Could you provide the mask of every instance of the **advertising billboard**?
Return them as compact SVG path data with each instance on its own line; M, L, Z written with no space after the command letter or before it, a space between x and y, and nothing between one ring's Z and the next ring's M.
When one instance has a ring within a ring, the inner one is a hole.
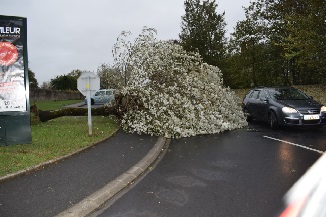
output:
M0 17L0 112L17 111L26 111L26 97L25 78L24 55L24 38L23 36L24 22L22 19L16 20L12 20L4 19Z
M27 47L27 19L25 18L10 16L4 16L0 15L0 146L4 145L21 144L31 143L31 137L29 93L28 68Z

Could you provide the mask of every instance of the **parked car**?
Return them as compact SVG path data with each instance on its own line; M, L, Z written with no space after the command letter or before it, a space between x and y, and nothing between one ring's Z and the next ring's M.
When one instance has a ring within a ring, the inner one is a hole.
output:
M91 105L98 104L102 104L109 103L113 101L114 101L115 97L115 89L100 89L102 90L98 90L92 97L91 95ZM87 99L85 97L85 103L87 103Z
M279 217L326 217L326 175L325 171L326 165L326 154L322 154L324 155L308 170L306 174L301 177L295 184L286 194L283 201L284 208L282 208L281 214L277 215Z
M311 126L321 126L326 124L326 107L296 88L290 87L261 87L250 90L244 98L242 104L242 110L246 113L248 122L254 119L269 122L271 129L277 129L280 125Z

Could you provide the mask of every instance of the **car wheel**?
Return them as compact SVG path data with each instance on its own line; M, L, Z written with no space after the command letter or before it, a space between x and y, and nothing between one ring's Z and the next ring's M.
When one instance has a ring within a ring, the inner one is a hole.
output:
M94 105L95 103L93 98L91 98L91 105Z
M245 107L244 109L244 113L246 117L246 121L249 122L253 121L252 120L252 118L249 113L247 109Z
M270 124L270 128L273 130L278 129L279 125L278 122L277 117L274 112L270 112L269 119Z

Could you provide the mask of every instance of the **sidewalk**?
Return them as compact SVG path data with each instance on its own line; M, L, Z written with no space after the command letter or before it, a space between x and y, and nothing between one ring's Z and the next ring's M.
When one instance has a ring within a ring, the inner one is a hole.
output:
M128 184L145 170L155 160L162 150L166 142L164 138L146 135L128 134L120 130L115 135L93 147L64 160L54 163L41 170L17 177L0 183L0 216L29 216L33 217L42 216L55 216L59 214L62 216L83 216L91 212Z

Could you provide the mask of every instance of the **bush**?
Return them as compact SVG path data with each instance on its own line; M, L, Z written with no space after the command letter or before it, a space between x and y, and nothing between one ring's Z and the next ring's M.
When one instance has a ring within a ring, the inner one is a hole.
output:
M45 111L39 110L38 113L40 121L43 122L59 117L64 116L87 116L88 114L88 110L84 108L62 108L64 109ZM102 116L117 115L117 109L116 107L112 107L102 106L104 107L92 108L91 110L91 114L95 116Z

